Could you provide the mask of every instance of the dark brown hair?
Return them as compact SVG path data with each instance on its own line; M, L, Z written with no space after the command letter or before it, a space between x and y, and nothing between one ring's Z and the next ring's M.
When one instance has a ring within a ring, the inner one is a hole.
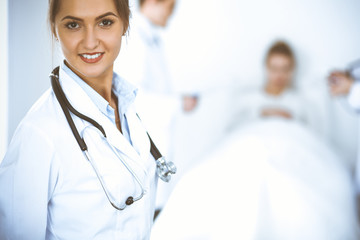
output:
M129 26L130 10L129 5L129 1L127 0L114 0L115 6L120 17L124 25L124 35L127 31ZM52 34L55 35L55 18L60 8L60 1L62 0L49 0L48 20L51 30Z
M273 55L277 54L282 55L287 57L291 60L293 68L294 67L295 67L296 62L295 57L293 51L289 45L286 42L282 41L275 41L277 42L273 43L269 50L268 50L265 61L268 62L269 58Z

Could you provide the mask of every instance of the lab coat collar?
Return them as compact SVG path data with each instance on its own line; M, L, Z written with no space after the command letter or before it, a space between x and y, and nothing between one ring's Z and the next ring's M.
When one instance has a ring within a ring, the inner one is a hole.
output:
M118 99L118 106L120 114L125 114L129 108L135 100L138 91L136 87L123 79L118 75L114 71L113 76L113 80L112 89ZM100 109L103 114L107 115L108 107L110 107L108 102L98 93L77 75L65 64L65 61L62 61L61 67L66 73L68 75L79 85L92 100L96 106Z
M71 105L79 112L97 121L104 129L108 139L109 143L113 145L117 149L132 159L141 162L141 158L147 159L150 149L150 143L145 130L139 119L136 119L135 111L129 109L127 113L125 114L128 120L130 134L133 144L133 146L129 143L116 127L96 106L90 98L80 86L60 67L59 77L62 88ZM78 126L77 125L79 133L83 130ZM86 124L83 127L88 126L88 122L82 121Z

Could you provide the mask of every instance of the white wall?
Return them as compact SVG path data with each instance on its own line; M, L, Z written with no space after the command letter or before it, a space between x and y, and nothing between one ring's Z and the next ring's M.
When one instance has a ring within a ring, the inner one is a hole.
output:
M298 57L298 73L297 82L299 87L313 102L314 112L321 116L318 120L313 121L313 128L339 151L349 166L353 164L357 149L357 116L348 113L339 105L338 101L329 97L326 86L326 76L331 69L338 68L342 69L350 62L360 57L360 1L354 0L292 0L260 0L250 1L228 0L219 1L215 0L179 0L176 13L166 34L168 56L175 83L179 91L197 91L202 93L203 99L199 112L184 118L181 133L183 137L182 142L190 148L186 155L182 149L183 158L191 157L194 151L206 153L205 142L218 137L219 127L228 121L228 114L231 110L231 103L230 92L235 86L242 87L260 84L263 80L263 60L265 52L273 41L280 38L289 41L295 50ZM185 138L192 135L200 129L201 135L194 141L194 137ZM196 149L198 143L205 145L202 150Z
M0 38L0 82L0 163L5 153L8 142L8 0L0 0L0 27L1 31Z
M271 41L278 38L289 40L296 50L299 58L301 77L306 81L313 81L316 77L325 75L331 68L344 66L348 62L359 57L360 19L358 12L360 2L356 0L318 0L314 1L308 0L259 0L251 1L225 0L220 2L215 0L179 0L178 8L168 32L170 58L174 66L177 80L185 85L195 81L203 87L208 85L210 80L219 83L218 75L214 75L210 69L221 74L222 81L231 81L229 76L234 76L245 82L251 77L262 78L261 72L263 56ZM226 79L223 78L226 72Z
M50 85L50 81L48 77L52 67L52 51L46 19L47 15L48 1L28 0L11 0L9 3L9 137L10 139L20 121L32 105L39 97Z

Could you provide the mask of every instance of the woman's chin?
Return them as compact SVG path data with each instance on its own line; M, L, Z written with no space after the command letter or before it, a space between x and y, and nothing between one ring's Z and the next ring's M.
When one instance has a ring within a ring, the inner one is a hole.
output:
M284 89L288 87L286 86L290 85L286 82L279 82L281 81L272 83L272 86L275 88L280 89Z
M95 79L103 77L107 71L103 68L99 68L95 66L93 67L88 67L81 69L80 68L78 72L83 76L79 76L82 77L90 79Z

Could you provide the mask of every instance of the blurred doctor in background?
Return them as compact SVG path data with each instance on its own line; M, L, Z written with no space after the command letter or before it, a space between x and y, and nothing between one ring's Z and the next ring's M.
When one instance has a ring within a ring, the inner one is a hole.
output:
M139 87L139 92L136 106L141 118L149 130L163 154L169 158L173 158L173 149L172 144L173 140L174 122L176 115L182 112L189 112L193 110L197 104L197 97L192 95L184 95L176 94L173 89L171 77L167 66L161 34L162 29L167 26L169 19L173 12L176 2L175 0L139 0L140 12L133 14L133 19L131 23L131 28L127 42L123 45L122 56L118 58L114 65L115 71ZM157 208L161 209L165 203L174 183L159 186L157 201Z
M348 70L344 71L334 71L330 73L329 80L330 91L332 95L337 96L346 96L348 104L352 107L355 111L360 112L360 59L349 66ZM356 188L359 196L360 190L360 155L358 151L358 160L356 166L355 174Z

